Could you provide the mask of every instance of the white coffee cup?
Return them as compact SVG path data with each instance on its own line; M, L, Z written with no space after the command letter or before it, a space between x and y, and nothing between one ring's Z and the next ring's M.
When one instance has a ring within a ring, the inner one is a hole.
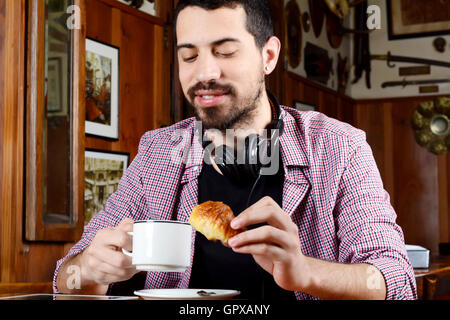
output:
M192 228L190 224L176 221L160 220L146 220L144 221L135 221L133 227L133 232L128 233L133 237L132 253L122 248L123 253L132 257L132 263L137 270L144 271L167 272L183 272L190 266L191 254Z

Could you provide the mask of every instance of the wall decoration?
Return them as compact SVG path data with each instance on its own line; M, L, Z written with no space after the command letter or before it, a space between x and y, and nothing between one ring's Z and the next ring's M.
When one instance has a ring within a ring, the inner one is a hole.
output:
M425 148L432 153L438 155L446 154L450 148L450 97L441 97L434 100L422 102L415 111L412 117L412 127L414 131L414 135L416 140L419 145Z
M325 85L327 85L329 79L331 74L333 74L332 65L333 67L333 60L328 56L328 51L313 44L307 41L304 51L305 61L305 65L304 67L307 74L307 78L313 81L319 82Z
M400 67L399 70L399 76L404 76L423 75L430 75L431 73L431 68L428 64L427 66L418 66L404 67Z
M130 2L129 5L137 9L141 8L144 3L144 0L125 0L126 2ZM146 0L149 2L153 3L156 1L154 0Z
M442 83L450 83L450 79L442 79L412 80L408 81L405 79L401 80L403 81L389 81L382 83L381 87L383 88L394 87L400 87L400 86L404 88L408 86L415 85L437 84Z
M369 57L374 60L386 61L389 68L394 68L397 66L392 62L413 63L425 65L436 66L450 68L450 62L443 60L436 60L423 58L419 57L403 56L392 55L389 50L386 55L380 55L374 54Z
M438 37L433 41L433 45L436 51L442 53L444 53L446 49L447 43L447 41L442 37Z
M94 215L103 210L110 195L114 193L118 188L119 182L127 168L129 163L129 154L94 150L85 150L85 181L84 204L85 225L91 220Z
M62 112L62 81L61 58L49 58L48 60L47 73L48 71L47 78L47 112Z
M340 19L343 19L349 12L349 5L348 0L325 0L325 2L331 12Z
M353 54L354 58L353 65L354 63L354 79L351 83L356 84L361 78L365 72L366 87L371 90L371 67L370 44L370 39L368 33L354 33L354 50ZM367 2L359 3L355 8L354 21L355 28L358 30L365 30L367 27L367 11L368 7Z
M419 92L420 94L424 94L439 93L439 86L437 85L429 85L427 86L420 86L419 88Z
M351 2L347 0L324 0L329 10L340 19L344 19L349 13L351 7L355 7L363 2L367 2L367 0L355 0Z
M450 34L450 1L444 0L429 0L425 1L421 0L387 0L389 35L389 40L403 39L408 38L432 36L443 34Z
M332 48L338 49L341 45L343 40L344 33L342 23L343 25L343 20L339 18L335 15L329 12L328 12L326 16L326 28L328 41Z
M315 106L308 104L295 100L294 99L293 105L297 110L306 112L311 111L315 111L318 109Z
M94 135L114 139L118 139L119 133L119 49L90 39L86 39L86 134Z
M286 6L285 11L285 21L286 47L288 62L291 67L295 68L299 65L301 61L302 39L303 37L302 32L301 13L296 0L290 0Z
M318 37L320 36L324 21L326 9L325 4L322 0L318 1L319 0L309 0L309 9L311 18L311 22L312 24L315 36Z
M337 68L338 86L338 92L344 95L348 84L349 73L350 69L350 64L349 59L348 57L342 58L340 54L339 52L338 55L338 64Z
M310 16L308 12L304 12L302 15L302 19L303 29L307 34L310 30L311 26L311 21Z

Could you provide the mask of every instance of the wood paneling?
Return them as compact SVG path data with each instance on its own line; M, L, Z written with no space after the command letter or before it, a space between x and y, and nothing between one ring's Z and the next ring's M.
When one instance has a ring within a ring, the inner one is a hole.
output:
M0 240L0 282L7 282L50 281L56 261L64 252L64 246L56 244L28 244L23 241L23 227L24 155L25 63L25 25L26 9L25 0L10 1L0 0L0 7L4 8L0 26L5 35L0 47L2 68L0 68L0 79L2 96L0 102L1 112L0 135L2 139L0 177L1 181Z
M330 117L352 124L354 123L354 101L348 97L326 88L290 72L285 72L284 77L284 88L285 86L284 99L280 103L289 106L293 106L294 100L315 106L319 112L323 113Z
M37 293L52 293L52 282L44 282L40 283L36 283L0 283L0 297L4 297L24 295Z
M397 222L403 228L406 243L422 245L428 248L434 253L438 254L438 246L440 242L449 242L449 205L450 197L448 187L450 176L448 171L449 155L437 157L416 143L411 126L411 118L414 111L422 101L433 99L429 97L412 97L395 99L357 101L355 105L356 120L355 126L365 131L367 135L367 140L371 146L385 186L391 197L391 202L398 216Z
M1 1L5 2L0 7L4 7L4 18L2 22L4 26L5 43L2 47L3 67L0 71L3 95L1 103L2 113L2 121L0 125L2 140L1 162L2 166L0 170L1 187L0 220L1 225L0 254L0 261L1 269L0 280L10 282L17 281L15 270L17 256L16 252L20 249L21 234L22 202L23 154L24 150L23 137L24 95L24 85L23 81L24 71L24 52L25 39L24 35L25 1Z
M119 139L114 141L91 136L86 137L86 148L90 148L130 153L132 160L136 155L140 138L146 131L170 124L170 84L164 83L169 81L169 77L163 78L164 65L163 61L164 55L170 55L170 50L163 47L164 31L162 26L143 18L139 15L131 14L133 9L119 10L124 6L118 6L112 1L89 0L87 4L87 37L119 48L120 63L119 114Z
M417 105L414 101L409 102L400 102L395 104L392 115L394 124L393 137L393 141L394 171L395 206L398 216L398 222L404 229L406 242L413 244L422 244L434 252L437 252L439 240L439 222L437 166L437 157L422 148L415 142L412 130L410 124L412 114ZM383 152L389 152L388 149Z
M26 0L0 0L0 136L2 147L0 151L0 282L15 283L25 283L30 289L26 293L43 291L44 287L30 283L46 282L46 289L52 278L56 262L72 247L74 243L31 243L24 241L23 225L24 199L24 169L25 144L24 133L27 129L25 125L26 69ZM163 83L162 74L167 66L162 66L166 53L162 46L164 21L158 18L151 17L127 6L113 6L102 0L88 0L88 22L86 27L88 35L96 39L118 46L121 54L120 67L120 137L117 142L94 137L86 138L87 147L108 150L129 152L132 157L136 154L140 136L148 130L169 122L170 106L168 102L170 95L159 88L171 86ZM78 189L83 189L83 181L77 181L73 186ZM76 86L74 95L83 95L81 88ZM155 115L154 107L159 111ZM85 150L78 150L77 154ZM155 90L160 90L156 95Z

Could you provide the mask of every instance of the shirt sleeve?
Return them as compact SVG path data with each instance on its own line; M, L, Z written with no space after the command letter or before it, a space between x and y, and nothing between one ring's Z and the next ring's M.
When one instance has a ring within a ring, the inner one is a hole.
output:
M338 229L339 249L339 262L346 263L365 263L373 265L381 272L385 279L387 292L386 299L417 299L417 291L414 273L406 252L403 231L396 223L396 214L390 203L390 196L384 189L382 181L370 147L366 141L364 132L362 132L351 139L349 159L343 173L339 187L335 210L335 215ZM370 285L370 274L368 274L368 285Z
M69 251L65 257L57 261L56 267L53 278L53 293L59 293L56 284L56 279L58 275L59 269L66 260L83 252L91 243L98 231L105 228L111 228L117 226L123 219L128 218L138 221L145 211L146 205L143 186L141 181L140 174L141 163L145 152L149 146L150 132L141 138L138 153L132 163L121 178L117 191L108 198L105 209L96 214L84 228L83 234L81 238Z

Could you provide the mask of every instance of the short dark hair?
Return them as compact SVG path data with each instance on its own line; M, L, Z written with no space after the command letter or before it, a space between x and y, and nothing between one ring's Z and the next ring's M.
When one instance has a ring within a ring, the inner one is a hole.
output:
M224 7L235 9L239 5L243 7L247 15L247 20L246 27L248 32L253 35L258 48L262 50L268 39L274 35L274 28L270 12L270 8L268 0L180 0L175 10L174 17L174 28L175 40L176 38L176 29L178 16L183 9L190 6L194 6L209 10L215 10Z

